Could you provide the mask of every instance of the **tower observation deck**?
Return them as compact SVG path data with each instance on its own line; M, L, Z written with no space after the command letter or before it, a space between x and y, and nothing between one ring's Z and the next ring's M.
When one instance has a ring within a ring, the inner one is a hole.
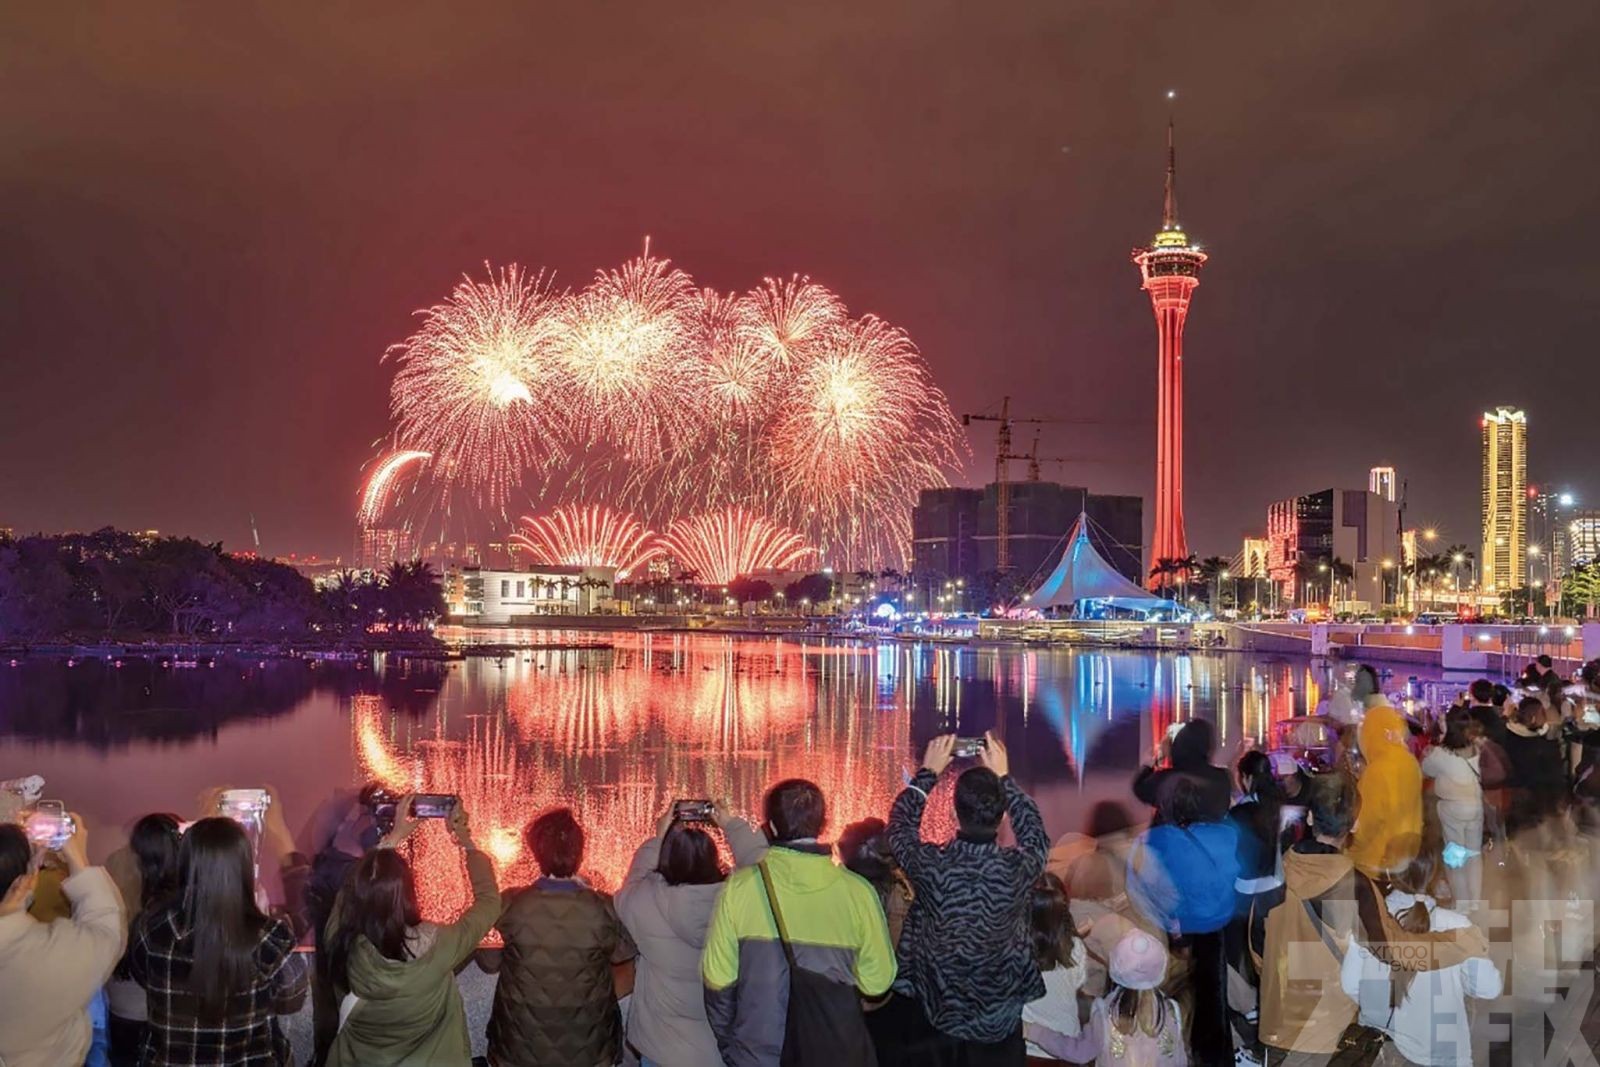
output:
M1150 563L1165 559L1183 559L1189 555L1183 513L1183 332L1192 293L1199 283L1199 271L1208 258L1179 226L1176 208L1174 126L1169 119L1167 134L1167 167L1162 226L1148 247L1134 250L1132 260L1140 269L1142 287L1150 296L1158 332L1158 392L1155 514Z

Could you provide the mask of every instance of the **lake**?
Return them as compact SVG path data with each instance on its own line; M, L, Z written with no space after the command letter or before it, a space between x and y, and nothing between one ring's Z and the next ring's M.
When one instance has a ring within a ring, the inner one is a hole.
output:
M1127 796L1127 779L1171 722L1204 716L1215 721L1225 750L1317 705L1328 674L1319 662L1229 654L1040 649L680 633L494 631L490 641L603 644L609 647L546 649L452 662L371 658L350 662L225 657L188 669L147 661L30 659L0 663L0 779L35 773L47 778L46 792L85 817L96 857L122 844L134 819L153 810L190 815L207 787L273 785L297 835L320 807L365 781L463 796L477 837L511 884L534 876L519 833L531 816L554 804L570 804L589 833L586 870L601 886L614 887L634 850L674 798L717 798L753 815L768 784L792 775L814 779L828 794L831 832L869 814L882 818L929 737L952 730L966 737L994 728L1010 747L1014 777L1038 799L1052 836L1078 829L1093 799ZM436 824L416 844L429 912L444 915L459 906L463 889L453 847ZM936 794L927 833L937 838L952 831L948 801Z

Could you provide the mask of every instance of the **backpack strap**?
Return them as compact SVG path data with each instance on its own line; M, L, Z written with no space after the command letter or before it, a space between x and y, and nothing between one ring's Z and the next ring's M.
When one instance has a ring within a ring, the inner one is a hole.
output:
M1320 917L1313 905L1311 900L1301 900L1304 909L1312 924L1334 956L1342 965L1345 953L1339 946L1326 925Z
M793 969L797 966L793 949L770 875L766 860L762 860L758 865L759 876L763 884L770 911L774 918L782 948L789 967Z

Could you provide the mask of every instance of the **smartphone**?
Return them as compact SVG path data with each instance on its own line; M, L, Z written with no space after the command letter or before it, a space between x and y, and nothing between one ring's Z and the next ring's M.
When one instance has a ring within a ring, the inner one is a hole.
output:
M66 811L63 802L55 800L39 800L25 816L24 827L30 842L46 850L52 851L59 850L73 837L77 829L75 821Z
M421 793L412 795L411 814L415 819L448 818L459 804L459 796L451 794L426 794Z
M952 757L957 758L975 758L987 748L987 739L979 736L978 738L957 738L952 749Z
M1280 810L1279 828L1280 834L1305 819L1307 814L1307 808L1303 806L1284 804Z
M714 822L714 803L707 799L680 799L674 801L673 810L673 817L674 821L691 822Z
M271 804L270 793L264 789L254 789L236 789L224 790L220 795L218 801L218 814L240 821L253 817L259 819Z

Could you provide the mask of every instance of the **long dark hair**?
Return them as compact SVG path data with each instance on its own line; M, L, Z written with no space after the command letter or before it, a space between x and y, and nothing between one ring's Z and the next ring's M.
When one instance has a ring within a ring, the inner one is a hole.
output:
M1474 738L1481 730L1478 722L1465 708L1451 708L1445 717L1445 730L1440 746L1450 751L1458 753L1471 748Z
M196 822L182 837L178 855L181 918L192 946L189 988L196 998L200 1019L211 1022L224 1018L230 995L249 989L255 968L255 953L268 921L255 902L254 853L244 829L231 819L210 816Z
M146 909L163 902L178 890L179 880L180 821L177 816L169 813L153 813L143 817L136 822L130 834L130 848L136 859L141 879L141 908Z
M1076 928L1070 910L1070 903L1065 886L1056 875L1046 872L1041 875L1031 890L1031 937L1034 960L1040 971L1050 971L1058 965L1066 966L1070 964L1077 937Z
M706 831L694 826L674 822L663 837L659 853L658 870L669 885L700 885L721 883L725 876L714 840Z
M329 944L329 973L337 987L348 989L348 970L350 954L358 938L364 937L385 958L401 962L411 957L407 939L408 930L422 922L412 868L405 858L393 850L380 848L368 853L353 870L343 886L336 915L336 932Z

